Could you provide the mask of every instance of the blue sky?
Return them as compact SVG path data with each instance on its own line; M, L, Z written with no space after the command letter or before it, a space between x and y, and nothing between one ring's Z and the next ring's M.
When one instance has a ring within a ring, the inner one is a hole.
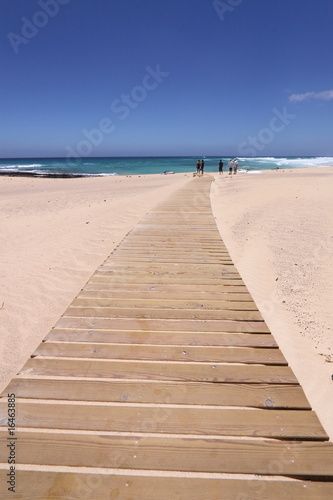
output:
M1 85L0 157L76 156L199 155L235 155L239 156L304 155L333 156L332 125L333 98L332 31L333 0L2 0L0 24L2 70Z

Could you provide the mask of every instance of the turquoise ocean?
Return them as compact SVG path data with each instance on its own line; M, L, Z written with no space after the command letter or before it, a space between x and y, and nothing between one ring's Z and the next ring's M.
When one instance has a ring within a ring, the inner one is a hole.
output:
M80 158L70 161L65 158L22 158L0 159L0 175L12 175L43 177L79 177L121 175L141 175L192 172L196 170L196 161L203 158L205 162L205 172L217 172L219 159L224 160L224 170L227 170L230 157L140 157ZM246 173L259 173L264 170L273 169L290 169L306 167L318 167L333 166L333 157L238 157L239 171Z

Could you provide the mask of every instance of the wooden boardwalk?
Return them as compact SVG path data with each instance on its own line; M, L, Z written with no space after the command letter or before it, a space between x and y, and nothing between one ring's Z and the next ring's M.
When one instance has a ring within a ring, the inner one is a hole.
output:
M3 393L1 398L0 497L4 499L72 500L81 498L99 500L328 500L333 498L333 447L238 273L218 232L210 205L211 177L195 178L150 212L126 237L113 253L97 270L52 330ZM7 490L10 444L16 449L15 493ZM8 394L15 394L16 428L8 427Z

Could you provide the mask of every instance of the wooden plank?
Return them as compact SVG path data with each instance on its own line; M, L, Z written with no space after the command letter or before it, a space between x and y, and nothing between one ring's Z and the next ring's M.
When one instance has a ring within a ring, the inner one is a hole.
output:
M146 285L122 283L87 283L83 288L80 293L89 292L93 291L111 294L118 298L128 298L130 293L132 298L140 298L142 293L142 298L170 298L170 290L174 290L172 296L175 301L181 298L190 298L200 300L223 300L229 298L232 300L244 300L253 300L245 286L222 286L208 285L204 287L195 287L192 285L165 285L161 284L151 285Z
M212 242L197 241L195 237L183 239L179 238L179 234L172 237L172 235L165 236L162 238L155 238L157 237L147 239L139 236L140 235L132 236L130 232L126 237L116 248L125 249L133 247L140 247L145 248L158 247L162 250L169 248L176 249L180 247L183 248L202 250L209 253L212 252L221 251L229 254L228 249L221 239L216 239Z
M95 297L92 293L87 298L85 294L81 292L73 301L71 305L75 307L104 307L129 308L133 307L142 309L146 308L163 309L189 309L212 310L234 310L257 311L257 307L254 301L248 300L249 301L241 300L242 301L232 300L232 295L229 295L229 300L197 300L193 299L185 300L159 299L149 298L128 298L124 299L118 298L113 298L113 294L109 294L107 298Z
M143 227L147 228L151 227L168 228L172 223L172 227L176 227L181 229L185 227L202 228L209 228L217 230L216 222L212 216L206 214L199 216L191 217L193 216L183 217L185 216L177 217L175 214L172 218L161 216L163 215L157 216L145 216L145 217L139 227Z
M225 406L285 409L303 409L310 410L311 407L300 385L256 384L225 384L190 382L148 381L138 382L134 380L111 380L107 381L78 379L68 379L56 380L40 378L14 378L1 396L6 398L8 393L15 393L17 398L52 399L101 402L173 404Z
M207 320L176 320L124 318L82 318L62 317L56 324L56 328L74 328L89 329L93 328L111 330L126 330L157 331L176 331L207 332L211 333L215 332L222 333L271 333L265 323L260 321L253 322L249 321Z
M133 263L134 264L145 264L149 263L156 262L163 264L168 264L181 263L185 262L184 259L179 258L170 256L165 258L157 255L135 256L131 257L127 256L125 260L125 256L114 255L114 262L118 261L123 264ZM190 262L194 264L201 263L227 264L232 262L224 259L208 259L204 257L199 257L195 259L189 257L186 263Z
M200 245L212 247L216 246L216 247L220 248L220 239L219 235L205 234L198 235L194 236L192 232L186 233L182 230L181 241L177 232L171 233L164 230L159 233L161 234L156 233L154 234L147 231L145 235L143 232L137 233L130 233L127 237L129 243L144 243L148 238L151 243L156 243L162 245L165 243L170 243L172 244L177 241L183 243L179 246L183 248L187 246L193 247L193 245Z
M120 344L73 343L69 342L55 342L47 341L40 344L38 348L34 351L33 356L48 356L114 359L156 360L165 361L172 361L219 362L257 364L287 365L287 362L279 349L263 349L223 347L181 346L128 345Z
M156 500L156 492L158 492L158 500L170 500L171 491L173 500L202 500L213 499L224 500L248 498L252 500L299 500L331 500L333 496L333 483L321 482L274 480L268 480L254 478L248 479L203 478L183 476L179 477L167 476L162 477L155 474L148 476L139 476L129 471L122 473L82 472L78 469L73 472L18 470L18 477L17 492L15 498L25 500L43 500L47 499L58 500L82 498L97 500L115 499L120 500ZM9 500L13 498L12 493L4 493L3 500ZM4 485L7 478L2 477ZM0 469L0 474L4 475L4 471Z
M27 376L38 375L83 377L112 379L117 378L159 380L196 381L200 382L257 383L297 384L297 380L288 366L277 366L206 363L183 362L133 361L95 360L38 357L28 360L18 375Z
M328 442L305 442L257 439L207 438L167 438L132 436L115 436L111 434L74 434L76 433L22 431L18 428L17 436L20 447L20 464L39 464L84 467L103 467L142 470L185 471L219 473L257 474L264 475L333 476L333 444ZM0 462L7 462L7 431L0 431Z
M234 334L204 333L181 332L155 331L130 331L87 329L67 329L53 328L46 337L46 340L62 341L69 342L87 342L117 344L145 344L156 345L217 346L250 347L262 347L273 348L277 347L276 341L271 334Z
M141 227L134 227L128 236L136 235L140 235L140 233L150 230L159 232L163 238L163 231L165 228L165 234L174 236L177 232L187 234L191 231L195 240L203 234L215 237L216 235L220 236L217 226L215 222L208 218L210 214L206 211L199 214L194 214L188 213L184 214L180 214L176 211L170 214L166 213L158 215L161 218L154 220L150 219L150 220L143 219ZM202 222L198 223L198 219L202 218ZM223 242L220 237L220 242L224 244Z
M187 257L182 257L178 255L169 253L160 254L159 252L150 253L148 252L141 252L143 253L133 252L124 254L120 252L116 252L113 256L112 262L126 265L129 264L144 265L158 263L162 265L174 264L179 265L195 265L199 264L204 265L214 265L219 266L226 265L230 266L232 264L232 260L226 257L220 256L188 255Z
M170 285L166 284L160 284L120 283L106 283L108 282L96 283L89 282L83 287L83 291L89 291L93 290L100 291L112 291L115 293L126 293L127 298L129 293L144 293L143 298L146 297L146 293L152 294L151 292L158 294L161 297L170 297L170 291L173 290L172 297L175 299L179 297L185 297L206 298L214 296L215 299L223 298L227 294L245 294L249 297L249 293L245 285L238 285L234 286L230 285L200 285L200 287L194 285L182 284L174 284Z
M128 264L128 263L139 264L145 264L154 262L158 262L162 264L174 264L175 262L180 264L184 262L184 259L179 258L175 257L162 257L157 255L135 256L131 257L127 255L126 260L124 256L114 255L114 262L118 261L123 264L123 263ZM227 264L232 262L224 259L206 259L205 257L201 257L196 259L192 259L189 257L186 263L191 262L196 265L198 262L203 263Z
M96 307L92 308L86 307L75 307L69 306L63 315L65 317L76 317L83 318L87 317L98 318L126 318L149 319L159 319L172 320L176 319L183 320L220 320L243 321L264 321L259 311L229 310L223 310L175 309L166 309L134 308Z
M133 232L150 231L158 230L159 232L163 232L164 229L168 232L172 232L185 229L183 230L196 233L199 232L213 231L219 236L216 224L213 222L209 223L201 221L197 223L185 218L181 221L177 221L174 217L170 217L169 220L165 219L166 224L161 224L157 221L151 220L149 221L145 218L135 226Z
M223 258L198 257L187 257L185 262L185 258L169 256L164 257L156 254L152 255L147 254L147 255L125 256L117 254L113 254L113 262L126 263L152 263L157 262L162 264L185 263L191 263L195 264L199 262L200 263L212 263L222 265L226 264L227 265L233 261Z
M177 276L185 277L189 276L197 279L204 274L205 274L207 278L213 279L224 278L241 279L239 273L231 266L226 266L218 265L215 270L206 268L207 264L195 265L198 268L191 270L191 269L179 266L173 267L172 264L165 266L159 264L155 265L144 263L144 265L133 262L131 265L122 263L118 266L101 266L96 270L95 275L112 276L129 276L134 275L138 277L142 275L152 275L162 277L179 277Z
M263 409L235 409L176 407L169 405L156 407L147 405L113 404L74 403L54 402L28 402L17 400L16 405L17 412L16 427L22 428L84 430L111 432L128 432L191 435L236 436L276 438L283 439L322 440L329 440L314 412L310 411L303 411ZM0 426L7 427L8 423L7 409L7 401L0 401Z
M118 304L128 302L131 300L139 301L140 305L145 301L158 301L161 303L177 303L179 308L184 304L203 304L205 308L209 308L209 304L215 305L222 304L223 308L226 304L230 304L230 308L234 306L233 302L237 302L238 304L245 303L248 308L251 304L255 304L252 300L251 295L245 292L241 293L225 293L203 292L197 291L192 294L190 299L184 299L184 295L181 291L175 292L172 299L170 299L170 292L159 289L153 290L133 288L130 292L120 285L121 286L115 286L113 290L107 291L102 291L86 289L80 291L73 303L77 303L79 305L83 305L83 300L92 299L97 301L106 299ZM129 293L131 293L131 299L129 299Z
M182 244L171 241L148 241L144 239L140 240L137 237L136 241L129 241L115 248L108 258L111 259L115 254L122 255L145 254L147 253L158 254L162 257L168 255L172 255L176 258L182 258L186 263L188 258L216 258L221 259L225 258L230 260L230 253L223 247L216 244L201 242L194 243L185 242Z
M152 250L143 249L142 252L136 249L132 251L116 251L112 256L112 261L107 259L104 263L109 264L133 263L144 265L146 261L134 260L137 259L152 259L150 263L154 264L154 258L161 259L163 265L165 266L169 263L164 263L165 260L170 260L170 265L180 265L188 267L196 265L218 266L225 265L229 266L233 265L231 258L223 254L215 254L207 255L201 251L201 253L195 252L186 252L186 255L181 255L179 251L162 251L154 249Z
M220 263L188 263L186 262L181 264L177 263L151 263L149 264L137 262L130 263L124 258L124 262L106 261L96 270L99 272L109 271L120 272L143 272L148 269L151 273L153 271L176 272L188 272L198 274L205 272L211 274L220 274L225 272L239 274L233 263L225 265L221 265Z
M205 270L205 263L202 270L193 271L180 268L172 268L172 265L163 268L158 266L146 265L135 268L123 265L118 267L99 267L94 274L94 276L115 277L125 278L126 277L132 278L133 275L136 279L142 276L153 276L161 278L176 278L180 277L183 278L192 277L189 279L200 279L203 274L207 277L204 279L223 279L227 278L234 279L241 279L241 278L238 272L227 266L223 267L218 265L219 270L213 271Z
M154 240L140 239L136 238L135 241L131 241L128 237L113 251L112 257L116 253L124 253L136 252L155 251L165 253L173 253L181 257L187 257L187 255L196 254L199 256L210 257L231 257L226 247L221 243L209 243L190 241L186 242L182 242L178 239L177 241L164 241L162 242Z
M196 285L207 284L215 284L220 286L225 285L245 285L241 278L204 278L206 277L190 278L188 276L182 277L181 275L169 276L140 275L116 276L105 276L95 273L89 281L89 283L119 283L124 282L130 284L159 284L163 283L168 284L181 284L183 283Z

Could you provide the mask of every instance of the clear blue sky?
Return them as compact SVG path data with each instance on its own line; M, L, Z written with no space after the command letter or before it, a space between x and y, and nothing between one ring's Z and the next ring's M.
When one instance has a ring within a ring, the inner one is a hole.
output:
M97 156L176 155L236 155L240 156L301 155L333 156L332 126L333 110L333 69L332 60L333 38L333 0L146 0L2 0L0 7L1 64L0 157L66 156L72 150Z

